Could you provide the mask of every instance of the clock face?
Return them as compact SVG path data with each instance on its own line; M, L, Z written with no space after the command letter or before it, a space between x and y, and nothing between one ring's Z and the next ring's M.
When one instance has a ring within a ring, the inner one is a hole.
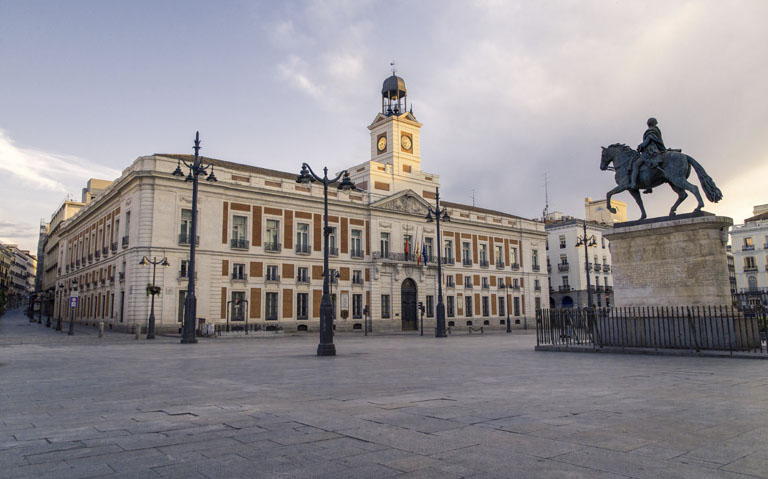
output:
M410 137L406 135L403 135L401 139L401 145L404 150L410 150L412 146L412 142Z
M377 145L379 151L384 151L386 148L387 143L386 136L381 136L383 137L379 138Z

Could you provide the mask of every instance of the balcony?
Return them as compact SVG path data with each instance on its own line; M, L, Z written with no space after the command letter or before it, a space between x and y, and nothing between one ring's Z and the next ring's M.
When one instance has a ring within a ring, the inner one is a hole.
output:
M587 272L592 271L592 269L593 263L589 262L586 265L586 270Z
M87 259L89 264L93 262L94 258L93 254L88 254L88 255Z
M454 265L455 263L455 258L452 256L442 257L442 264L447 265Z
M462 261L463 266L472 266L473 264L473 262L471 258L466 258L465 256Z
M559 287L559 292L567 292L571 291L571 287L568 285L562 285L560 286Z
M537 272L540 271L540 265L536 264L533 264L532 266L532 270Z
M512 263L511 265L511 269L514 270L519 270L520 268L520 267L519 263Z
M182 280L188 280L189 278L189 271L185 269L186 270L180 270L179 273L179 279ZM195 279L197 279L198 275L196 270L195 275Z
M338 283L338 279L335 275L331 275L329 279L329 284L333 285L337 285Z
M510 288L516 291L517 291L521 290L521 286L517 283L513 283L512 287Z
M275 273L268 273L265 277L265 281L270 282L279 282L280 280L280 275Z
M101 285L105 285L106 283L106 278L101 278L100 281Z
M480 258L482 259L479 260L479 264L481 268L487 268L489 267L489 263L487 259Z
M234 281L247 281L247 274L243 273L233 273L231 279Z
M249 241L245 239L240 239L234 238L236 239L231 239L230 243L230 247L233 249L247 250L249 247Z
M563 242L559 243L560 250L561 249L565 249L566 247L566 243L564 242Z
M190 245L191 237L191 235L186 233L180 233L178 239L178 244L181 245ZM199 246L199 240L200 242L199 236L196 236L195 240L195 244Z
M109 282L112 286L115 282L115 277L113 274L109 279Z
M488 282L487 281L483 281L481 287L481 289L490 289L490 286Z
M329 245L328 251L328 255L330 256L334 256L334 257L338 256L339 252L338 247L330 246Z
M596 291L596 292L600 293L604 292L604 287L602 285L598 285L595 287Z
M602 265L598 263L595 263L594 266L594 271L596 272L600 272L602 268Z
M473 289L473 285L472 281L465 281L464 286L465 289Z
M127 248L129 245L129 236L127 235L122 237L122 246L123 248Z
M605 273L609 273L611 270L611 266L607 264L603 264L602 266L603 270Z
M363 278L359 277L353 277L352 280L352 284L362 286L363 284Z
M746 272L750 272L757 271L758 269L756 265L748 266L745 265L743 269Z
M446 278L446 287L449 288L455 288L455 282L453 277L451 276L450 276Z
M109 252L109 250L108 246L103 246L102 249L102 253L105 257Z
M751 251L755 249L754 245L743 245L742 247L742 251Z
M118 248L118 244L117 242L113 242L111 245L111 251L112 253L116 253Z
M496 269L501 270L503 270L505 267L504 261L502 260L497 260L495 264L496 265Z
M350 252L350 257L353 258L359 259L363 258L363 253L362 249L351 249Z
M535 285L534 287L534 291L539 292L541 291L541 286L539 285Z
M97 249L94 254L96 260L99 260L101 256L101 254L100 250Z
M302 254L306 255L311 253L311 249L309 244L303 243L297 243L295 247L295 252L298 254Z
M125 273L123 272L118 272L118 280L122 282L123 281L125 280Z
M613 293L613 286L605 286L605 292L608 293Z
M297 276L297 284L310 284L310 280L308 276L307 275Z
M558 265L558 271L560 272L569 271L569 264L567 263L561 263L559 264Z

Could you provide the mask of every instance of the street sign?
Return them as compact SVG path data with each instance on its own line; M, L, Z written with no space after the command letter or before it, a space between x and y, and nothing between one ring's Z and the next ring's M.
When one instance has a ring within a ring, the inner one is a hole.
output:
M75 308L77 308L78 304L79 297L75 296L71 297L70 298L70 307L74 309Z

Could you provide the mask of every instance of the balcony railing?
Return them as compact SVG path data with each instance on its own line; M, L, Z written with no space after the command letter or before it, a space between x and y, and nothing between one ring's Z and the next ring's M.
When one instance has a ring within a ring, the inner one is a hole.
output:
M488 282L484 281L483 281L481 285L481 288L484 289L488 289L490 288L490 284Z
M118 243L117 242L113 242L111 245L111 249L112 253L118 252L117 251L118 247Z
M241 249L245 250L249 248L249 241L245 239L231 239L230 245L232 249Z
M179 279L189 279L189 271L187 270L180 270L179 273ZM197 279L197 270L195 273L195 279Z
M532 266L532 270L535 271L540 271L540 265L537 264L533 264Z
M178 244L181 245L189 245L191 240L191 235L186 233L181 233L180 235L179 233ZM199 236L196 236L195 240L195 244L198 245L200 240Z
M102 253L105 257L109 252L109 250L108 246L103 246L102 249Z
M110 284L114 284L115 282L115 276L113 275L111 276L110 276L109 280Z
M350 252L350 257L353 258L363 258L363 253L362 249L351 249Z
M521 287L518 283L512 283L514 284L510 287L514 290L518 291L522 288Z
M752 265L754 266L744 266L743 270L746 272L749 271L757 271L757 269L758 269L756 265Z
M743 251L750 251L755 249L754 245L743 245L742 248Z
M566 247L566 243L562 242L560 244L559 242L560 249L565 249Z
M122 237L122 247L125 248L129 246L129 236L127 235Z
M514 270L519 270L520 268L520 267L519 263L512 263L511 265L511 269Z
M464 287L468 289L473 289L474 286L472 281L465 281L464 283Z
M278 274L270 274L268 273L265 278L266 281L271 282L279 282L280 280L280 275Z
M232 276L232 280L235 281L247 281L247 274L243 273L233 273Z
M88 258L88 263L92 263L94 258L93 255L94 254L88 254L87 260Z
M328 255L331 256L338 256L339 252L338 247L330 246L329 245L328 251Z
M603 292L604 292L604 286L601 285L597 285L596 288L596 292L600 293Z
M310 280L308 276L306 275L302 275L304 276L298 276L297 279L297 284L309 284L310 282Z
M449 256L447 257L443 257L442 260L442 264L449 265L454 265L455 263L455 259L453 256Z
M567 292L571 291L571 287L567 285L562 285L560 286L559 287L559 292Z
M504 269L505 265L503 260L497 260L495 264L497 269L502 270Z
M96 260L99 260L101 256L101 254L100 250L97 249L94 255Z
M539 285L535 285L534 287L534 291L539 291L540 293L541 289L541 286Z
M123 272L118 272L118 277L119 281L124 281L125 279L125 273Z
M473 264L473 262L471 258L465 258L467 257L463 258L462 263L465 266L472 266Z
M446 280L446 287L449 288L455 288L455 282L453 277L447 277Z
M479 263L480 267L485 268L487 268L489 265L489 261L486 259L481 258L479 261Z
M305 243L297 243L295 247L295 252L298 254L309 254L311 253L311 249L309 244Z
M602 265L603 271L607 273L611 271L611 266L607 264L604 264Z
M610 293L614 292L613 291L613 286L605 286L605 292Z
M355 285L363 285L363 278L359 277L353 277L352 280L352 284Z
M565 271L569 271L569 264L567 263L562 263L558 264L558 271L562 272Z
M600 272L602 268L601 269L602 265L599 263L595 263L594 266L594 271L596 272Z

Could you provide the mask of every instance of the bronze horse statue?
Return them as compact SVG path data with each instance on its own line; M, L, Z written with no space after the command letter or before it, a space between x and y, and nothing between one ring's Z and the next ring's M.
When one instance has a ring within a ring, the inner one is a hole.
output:
M608 210L615 214L616 209L611 207L611 197L616 194L628 190L637 203L642 213L640 220L647 218L640 192L641 189L651 189L667 182L677 194L678 198L671 208L669 215L674 217L677 208L688 196L687 191L691 192L699 202L693 213L699 213L704 205L698 187L688 181L692 166L698 176L701 185L708 200L715 203L722 199L722 193L701 165L690 156L674 150L668 150L663 153L662 161L659 167L652 166L646 163L640 168L635 189L630 187L631 183L632 165L639 158L640 153L624 144L617 143L606 147L602 147L601 170L608 170L611 162L615 171L615 180L618 186L608 192L606 197Z

